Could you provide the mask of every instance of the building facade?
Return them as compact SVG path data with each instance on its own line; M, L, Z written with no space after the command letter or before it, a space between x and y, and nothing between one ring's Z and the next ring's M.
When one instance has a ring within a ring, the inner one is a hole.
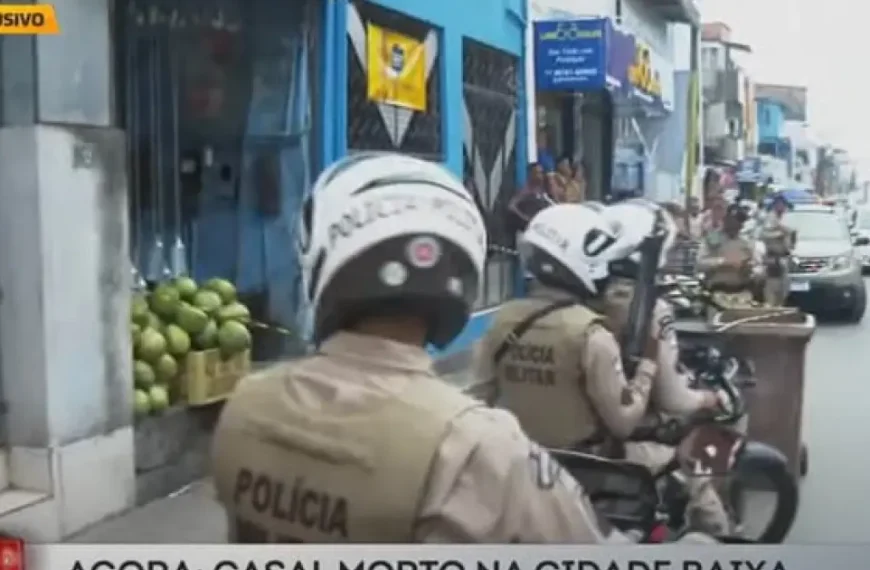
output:
M765 144L781 137L785 120L785 114L782 105L777 101L768 99L758 98L757 103L759 134L760 144Z
M815 172L817 167L818 151L818 145L807 123L800 121L784 121L781 130L783 137L789 140L792 151L789 155L791 176L796 185L805 185L810 187L814 186Z
M783 128L786 121L784 108L779 101L760 97L756 99L759 130L759 140L758 149L760 154L777 158L782 160L789 161L793 150L789 139L783 135Z
M753 126L747 122L747 109L754 104L747 96L747 91L751 91L751 79L739 61L740 55L748 52L750 47L732 41L731 30L724 22L704 24L702 31L701 65L705 159L711 162L727 161L734 162L746 156L747 130Z
M653 3L636 0L617 2L603 1L578 4L557 0L535 0L530 3L531 25L526 39L534 55L527 63L527 84L535 86L534 92L530 89L528 102L530 158L547 163L555 156L568 156L585 167L589 198L603 200L642 195L657 196L657 148L667 119L674 107L674 58L670 24L676 21L696 21L697 12L693 4L679 2Z
M168 5L154 1L62 0L54 3L64 35L4 37L0 46L0 110L0 289L0 343L5 437L0 455L0 528L43 542L56 541L102 519L135 506L143 496L137 430L133 423L129 301L133 275L160 278L180 259L198 279L219 275L234 280L261 318L304 332L306 313L292 244L300 205L316 173L336 159L359 150L395 150L441 161L474 185L479 202L495 228L496 243L513 243L497 229L500 210L524 173L526 156L523 43L527 8L522 0L443 1L432 3L410 1L293 0L280 6L267 0L184 1ZM486 327L488 312L514 293L514 260L492 255L477 316L445 355L464 354ZM386 76L401 83L401 89L384 89ZM165 443L174 450L187 444L177 439Z
M758 84L755 91L759 129L758 153L785 161L789 179L793 180L797 173L796 168L806 167L812 162L805 149L802 148L798 159L798 150L792 137L805 138L803 132L807 117L807 88L800 86L765 84Z

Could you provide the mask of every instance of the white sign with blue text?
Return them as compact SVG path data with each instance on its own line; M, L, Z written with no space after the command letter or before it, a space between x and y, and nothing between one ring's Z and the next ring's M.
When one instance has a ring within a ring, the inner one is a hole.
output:
M606 71L606 20L602 18L546 21L537 21L534 25L535 73L535 87L541 91L582 91L602 89L605 85Z

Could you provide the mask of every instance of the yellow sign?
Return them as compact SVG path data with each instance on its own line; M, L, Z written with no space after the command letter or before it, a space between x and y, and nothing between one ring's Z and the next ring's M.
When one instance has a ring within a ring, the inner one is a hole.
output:
M367 95L370 100L420 111L426 111L427 101L425 58L425 47L423 43L411 37L368 23L367 28Z
M0 34L7 35L52 35L60 32L54 7L47 4L13 5L0 4Z
M654 70L651 61L650 49L637 41L634 63L629 67L628 74L628 80L631 85L645 93L656 96L661 96L662 92L660 77L658 71Z

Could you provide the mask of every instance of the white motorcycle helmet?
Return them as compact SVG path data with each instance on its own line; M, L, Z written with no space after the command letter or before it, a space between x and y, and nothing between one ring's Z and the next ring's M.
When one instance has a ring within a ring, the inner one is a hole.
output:
M633 199L608 206L602 215L608 224L616 240L612 248L613 258L612 273L619 276L632 278L636 276L640 260L639 248L646 238L660 232L664 232L664 241L658 265L661 270L667 263L668 255L676 240L678 228L670 213L654 202L643 199Z
M585 201L579 204L594 211L600 214L606 210L607 206L601 202L595 201L589 200L591 201Z
M309 197L303 205L297 243L301 254L303 284L313 307L314 341L318 342L366 317L418 314L426 318L429 325L428 342L440 348L452 341L464 328L481 284L487 246L486 228L478 208L463 184L441 165L408 156L389 153L363 153L345 158L332 165L319 176Z
M615 238L603 217L592 209L580 204L558 204L544 210L532 218L520 241L519 250L526 269L542 284L565 290L582 297L593 296L601 293L609 275L610 250L615 242Z

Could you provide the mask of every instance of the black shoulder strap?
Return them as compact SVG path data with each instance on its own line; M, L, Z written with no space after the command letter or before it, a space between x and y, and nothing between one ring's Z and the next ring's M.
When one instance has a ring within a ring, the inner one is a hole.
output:
M512 345L516 343L537 321L558 310L577 304L577 301L572 299L565 299L548 305L530 314L515 326L498 347L493 356L493 364L498 365Z

